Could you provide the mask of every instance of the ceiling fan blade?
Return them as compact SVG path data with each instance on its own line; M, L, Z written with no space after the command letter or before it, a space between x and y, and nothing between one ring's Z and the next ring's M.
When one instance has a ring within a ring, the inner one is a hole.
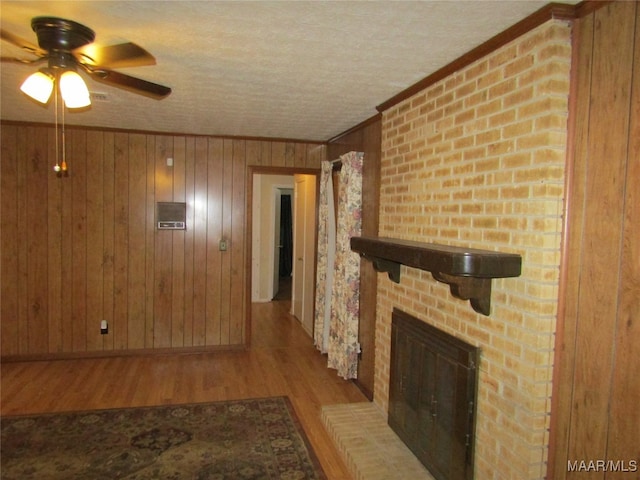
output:
M46 57L44 57L33 59L24 59L13 57L2 56L0 59L1 62L7 62L14 63L31 65L46 60Z
M79 63L85 64L91 67L119 68L151 65L155 65L156 61L154 56L141 47L133 43L129 42L116 45L102 47L94 44L83 46L74 50L73 53Z
M46 51L38 46L26 40L3 29L0 29L0 38L28 52L41 57L47 55Z
M120 88L130 90L136 93L159 99L166 97L171 93L171 88L150 82L134 77L114 71L105 69L95 70L87 69L87 72L96 80Z

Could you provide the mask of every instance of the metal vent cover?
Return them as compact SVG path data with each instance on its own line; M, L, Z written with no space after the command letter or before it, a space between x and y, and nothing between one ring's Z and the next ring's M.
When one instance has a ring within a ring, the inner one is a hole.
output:
M157 202L156 217L157 215L157 230L186 230L186 203L182 202Z

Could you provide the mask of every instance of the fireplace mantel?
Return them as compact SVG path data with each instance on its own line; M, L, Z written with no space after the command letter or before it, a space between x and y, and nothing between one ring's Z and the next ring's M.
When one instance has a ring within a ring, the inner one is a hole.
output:
M351 249L372 262L376 271L387 272L390 279L396 283L400 283L400 266L403 265L429 271L435 279L449 285L452 295L463 300L469 300L473 309L481 314L490 315L491 279L495 278L516 277L521 274L521 256L517 254L510 254L486 250L466 248L381 237L360 236L351 238Z

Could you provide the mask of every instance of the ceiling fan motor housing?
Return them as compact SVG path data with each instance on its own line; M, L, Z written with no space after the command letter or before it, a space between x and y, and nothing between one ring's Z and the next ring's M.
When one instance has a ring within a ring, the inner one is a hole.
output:
M48 51L70 52L75 49L93 42L95 38L95 32L89 28L74 21L53 17L34 17L31 24L33 30L37 36L39 46Z

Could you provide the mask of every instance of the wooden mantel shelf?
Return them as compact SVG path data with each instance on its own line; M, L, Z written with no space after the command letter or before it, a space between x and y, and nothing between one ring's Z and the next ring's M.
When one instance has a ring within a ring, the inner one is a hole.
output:
M521 273L521 255L491 251L380 237L363 237L351 237L351 249L372 262L377 271L388 273L390 280L400 283L400 265L421 269L430 272L435 279L448 284L452 295L463 300L469 300L474 310L485 315L490 314L491 278L518 277Z

